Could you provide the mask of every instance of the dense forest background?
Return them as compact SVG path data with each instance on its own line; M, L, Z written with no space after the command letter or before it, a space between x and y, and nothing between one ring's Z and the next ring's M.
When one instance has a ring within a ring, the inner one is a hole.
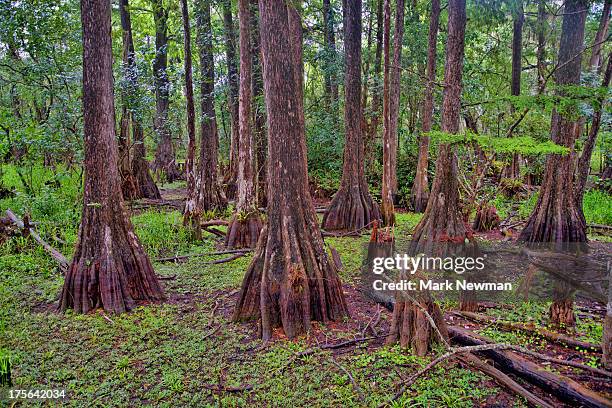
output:
M305 1L199 0L0 0L0 384L26 389L63 388L72 406L178 405L269 406L610 406L612 354L612 294L607 283L612 225L612 153L610 1L566 0L312 0ZM438 244L472 257L491 245L509 244L529 260L510 277L521 291L519 303L480 302L464 294L457 300L439 299L425 291L416 299L380 298L363 287L363 268L374 250L388 251L388 244L417 253ZM528 299L531 284L561 271L570 288L556 282L551 300ZM563 256L529 252L543 242L565 251Z

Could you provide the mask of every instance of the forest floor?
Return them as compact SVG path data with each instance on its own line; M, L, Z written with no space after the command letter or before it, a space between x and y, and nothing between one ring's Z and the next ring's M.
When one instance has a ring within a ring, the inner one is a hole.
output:
M230 318L243 275L251 258L250 254L227 263L209 264L225 255L192 257L181 263L154 261L154 267L162 281L168 299L165 303L143 305L128 313L116 316L97 311L86 315L58 314L55 307L64 278L53 261L29 238L13 238L0 248L0 346L11 354L14 389L66 388L68 406L240 406L377 406L389 400L404 381L442 352L442 348L421 359L396 347L382 346L392 314L359 291L360 269L369 236L360 237L326 238L326 242L337 249L342 259L341 277L351 313L345 320L324 325L316 323L310 335L288 342L277 332L275 341L264 345L258 338L256 323L231 323ZM527 406L524 401L496 385L489 377L449 359L422 377L392 406L429 407L500 407ZM221 248L220 238L207 233L202 242L192 242L182 225L180 213L170 207L140 206L133 219L138 233L153 260L178 254L209 253ZM475 324L451 314L452 304L445 304L447 323L469 329L498 341L522 345L551 356L571 359L599 367L599 355L588 351L567 349L521 332L503 332L492 326ZM510 321L545 324L548 304L529 302L510 310L501 306L488 308L483 313ZM578 302L577 338L594 343L601 343L603 309ZM595 389L604 396L612 397L612 384L572 368L549 365L548 370L562 373ZM76 228L66 230L54 225L41 227L66 256L70 256L76 237ZM408 236L420 218L417 214L399 213L396 236ZM527 388L555 406L564 406L563 402L519 380ZM181 190L175 187L163 192L166 200L181 200ZM333 348L328 347L364 337L373 338ZM27 406L50 405L55 403L27 402Z

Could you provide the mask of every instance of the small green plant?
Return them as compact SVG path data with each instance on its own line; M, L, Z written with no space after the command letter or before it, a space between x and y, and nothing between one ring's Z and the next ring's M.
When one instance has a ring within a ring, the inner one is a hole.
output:
M12 387L11 372L11 360L10 356L8 352L4 350L0 350L0 386Z

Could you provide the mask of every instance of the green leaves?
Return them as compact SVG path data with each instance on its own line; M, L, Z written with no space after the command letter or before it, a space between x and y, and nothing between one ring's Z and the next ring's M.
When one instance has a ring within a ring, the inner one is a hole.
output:
M544 142L539 142L531 137L527 136L509 138L495 137L487 135L479 135L469 131L462 133L454 134L438 131L432 131L427 133L433 143L442 144L476 144L482 149L488 152L503 153L518 153L525 156L533 156L551 154L557 154L562 155L567 154L570 150L569 148L556 144L549 140Z

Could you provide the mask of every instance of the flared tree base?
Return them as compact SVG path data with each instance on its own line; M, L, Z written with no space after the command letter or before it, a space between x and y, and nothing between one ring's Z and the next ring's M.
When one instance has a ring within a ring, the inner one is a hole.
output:
M151 199L162 199L161 194L150 173L148 164L145 159L140 160L134 159L132 163L132 171L136 179L137 193L136 199L144 198Z
M487 203L483 203L478 206L473 224L472 229L477 232L487 232L492 230L498 227L501 221L496 209L495 206L491 205Z
M60 312L71 308L77 313L86 313L94 309L101 308L112 313L120 313L131 310L138 302L152 302L164 300L164 294L150 262L144 250L133 231L129 221L125 222L115 219L115 222L104 221L109 216L103 217L95 212L99 209L93 208L85 210L76 252L66 275L59 306Z
M349 314L338 274L334 265L325 253L324 249L303 236L305 231L277 231L273 233L268 232L268 227L264 227L261 232L254 257L245 275L233 316L234 321L253 319L260 319L260 333L263 340L272 339L272 329L282 327L287 338L293 338L310 330L312 321L328 322L338 320Z
M253 212L244 217L239 214L235 214L229 224L227 230L225 245L227 249L255 248L257 244L258 240L263 224L261 217L258 212Z
M555 300L551 305L549 311L549 319L551 324L558 327L571 328L575 327L576 322L572 299L566 299L564 300Z
M393 312L393 317L389 334L385 343L389 345L399 343L402 348L411 348L417 356L425 356L435 343L448 341L448 334L441 309L439 307L428 294L424 293L416 297L412 300L404 300L396 302ZM435 327L431 324L433 320ZM444 337L444 341L440 337Z
M382 219L378 204L372 198L369 193L360 188L356 187L349 189L341 188L333 198L323 218L322 228L326 230L336 230L353 231L358 230L370 225L373 221Z

